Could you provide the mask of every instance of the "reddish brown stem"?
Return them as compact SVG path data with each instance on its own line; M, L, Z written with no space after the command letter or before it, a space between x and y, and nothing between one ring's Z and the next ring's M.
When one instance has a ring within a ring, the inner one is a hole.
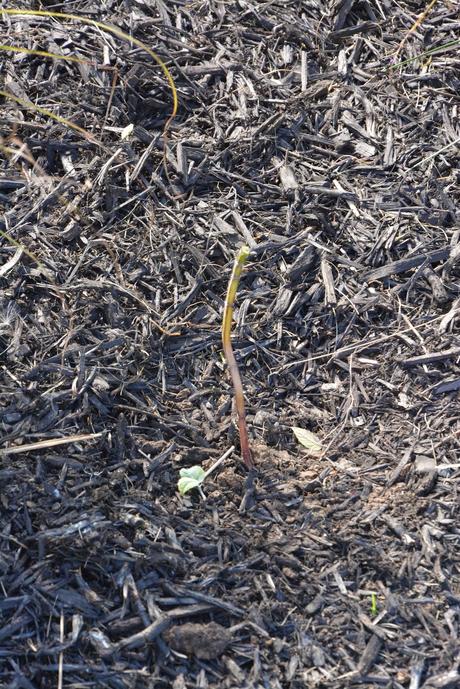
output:
M242 246L237 256L229 283L224 310L224 314L222 328L222 341L224 353L232 380L234 389L235 403L237 413L242 459L249 470L254 467L251 451L249 445L249 440L245 412L244 393L239 369L234 354L231 342L231 329L234 305L234 302L243 266L249 255L249 248L246 246Z
M245 409L244 396L241 378L239 370L230 341L227 346L223 347L229 370L232 380L234 389L236 412L237 412L241 451L242 459L249 470L254 467L251 450L250 451Z

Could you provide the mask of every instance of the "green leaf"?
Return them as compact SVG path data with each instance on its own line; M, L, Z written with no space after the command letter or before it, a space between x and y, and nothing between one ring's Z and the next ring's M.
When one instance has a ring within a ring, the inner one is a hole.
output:
M206 474L202 467L197 465L187 468L180 469L180 478L178 482L178 489L181 495L185 495L189 491L200 486L204 479Z
M322 444L319 438L313 433L305 429L298 427L292 427L292 430L296 438L302 446L306 448L309 454L315 456L319 456L322 452Z

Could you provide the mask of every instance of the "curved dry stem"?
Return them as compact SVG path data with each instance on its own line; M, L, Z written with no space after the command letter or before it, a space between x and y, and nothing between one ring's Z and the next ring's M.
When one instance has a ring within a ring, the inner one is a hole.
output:
M0 13L12 16L33 16L71 20L95 27L112 34L138 47L147 53L161 69L171 90L173 103L171 113L164 126L164 133L163 164L168 177L166 162L167 140L169 128L178 111L178 93L172 75L163 60L143 42L129 35L117 27L111 26L105 23L82 16L69 13L40 10L16 9L1 9ZM89 132L68 120L28 101L19 98L1 89L0 96L12 100L26 108L34 110L76 131L92 142L105 149L102 143ZM2 44L0 50L23 53L80 63L90 63L92 62L75 56L65 56L45 51L35 50ZM35 255L5 232L0 231L0 236L2 236L13 245L21 248L31 258L35 261L40 269L47 273L40 261ZM0 149L6 152L13 152L9 148L2 145Z
M171 113L166 122L163 131L164 139L163 162L166 174L167 174L166 158L167 143L167 139L170 126L177 114L179 101L176 86L170 71L164 61L152 50L144 43L138 39L131 36L117 27L92 19L88 17L69 13L40 10L14 9L2 9L0 12L12 16L32 16L71 20L95 27L101 30L112 34L131 44L136 46L147 53L161 69L167 81L171 91L173 103Z
M86 139L98 145L103 148L105 148L101 142L89 132L88 132L83 128L67 119L54 113L47 109L37 105L29 101L17 97L12 94L2 90L0 90L0 96L9 99L26 108L40 113L78 132Z
M29 55L33 55L50 58L51 59L61 60L81 64L85 64L97 66L93 61L87 59L69 55L64 55L42 50L30 49L12 45L0 44L0 51L21 53Z

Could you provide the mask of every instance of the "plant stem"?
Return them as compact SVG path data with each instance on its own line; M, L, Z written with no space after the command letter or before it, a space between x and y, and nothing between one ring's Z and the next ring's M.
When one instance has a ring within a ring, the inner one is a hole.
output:
M235 299L241 274L245 263L249 255L250 251L249 246L243 245L239 251L234 264L228 287L224 309L222 328L222 340L223 348L229 371L231 376L234 389L235 404L237 413L242 458L247 468L250 469L254 467L252 456L249 445L249 441L246 421L244 395L241 378L231 343L231 331Z

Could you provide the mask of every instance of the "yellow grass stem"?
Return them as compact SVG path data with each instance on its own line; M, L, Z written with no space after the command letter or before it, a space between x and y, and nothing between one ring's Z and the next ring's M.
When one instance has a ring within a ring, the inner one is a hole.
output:
M172 76L164 61L142 41L131 36L118 28L84 16L68 13L40 10L16 9L0 9L0 13L11 16L34 16L69 20L79 22L107 32L139 48L148 54L161 69L171 90L173 103L171 113L164 126L164 138L163 161L167 175L166 161L167 143L168 130L178 111L178 93ZM9 99L26 108L34 110L78 132L87 139L103 148L106 148L94 136L81 127L62 117L29 101L19 98L8 92L0 90L0 96ZM86 63L93 64L89 61L75 56L65 56L47 51L33 50L4 44L0 44L0 50L28 54L80 63ZM25 247L1 230L0 235L13 245L22 248L27 255L34 260L42 271L47 272L37 257ZM0 146L0 150L7 152L13 152L9 147Z
M69 13L40 10L14 9L2 9L1 12L10 16L30 16L63 19L79 22L94 27L112 34L124 40L146 52L161 69L167 81L171 91L173 103L171 113L165 124L164 131L165 142L164 157L166 163L166 139L169 128L178 111L178 93L172 75L164 61L142 41L129 35L117 27L83 16Z
M240 249L235 261L229 283L224 307L224 311L222 327L222 343L225 356L234 387L235 403L237 413L239 430L241 451L243 460L249 470L254 466L251 452L250 450L245 411L244 395L240 373L234 354L231 342L231 332L235 299L239 283L243 268L249 256L250 250L248 246L244 245Z
M91 133L67 119L54 113L47 109L35 104L30 101L19 98L8 92L0 90L0 96L11 100L28 109L30 109L40 113L78 132L86 139L102 147L104 145L98 141Z
M7 240L10 243L17 248L22 250L25 254L35 262L42 273L49 279L53 282L53 278L49 272L34 253L27 249L24 245L13 238L7 233L0 229L0 236Z
M37 264L38 267L45 276L52 279L49 272L34 253L27 249L24 245L13 238L6 232L0 229L0 236L7 240L11 244L22 251ZM5 146L1 143L2 139L0 137L0 150L7 154L20 156L35 165L34 159L26 152L12 148L12 147Z
M96 63L87 59L69 55L64 55L47 51L26 48L12 45L0 44L0 51L21 53L29 55L34 55L59 60L67 61L82 64L88 64L96 66Z
M7 154L10 155L18 156L23 158L33 165L35 165L36 164L34 159L29 155L19 150L19 151L11 147L0 144L0 151L2 151Z

